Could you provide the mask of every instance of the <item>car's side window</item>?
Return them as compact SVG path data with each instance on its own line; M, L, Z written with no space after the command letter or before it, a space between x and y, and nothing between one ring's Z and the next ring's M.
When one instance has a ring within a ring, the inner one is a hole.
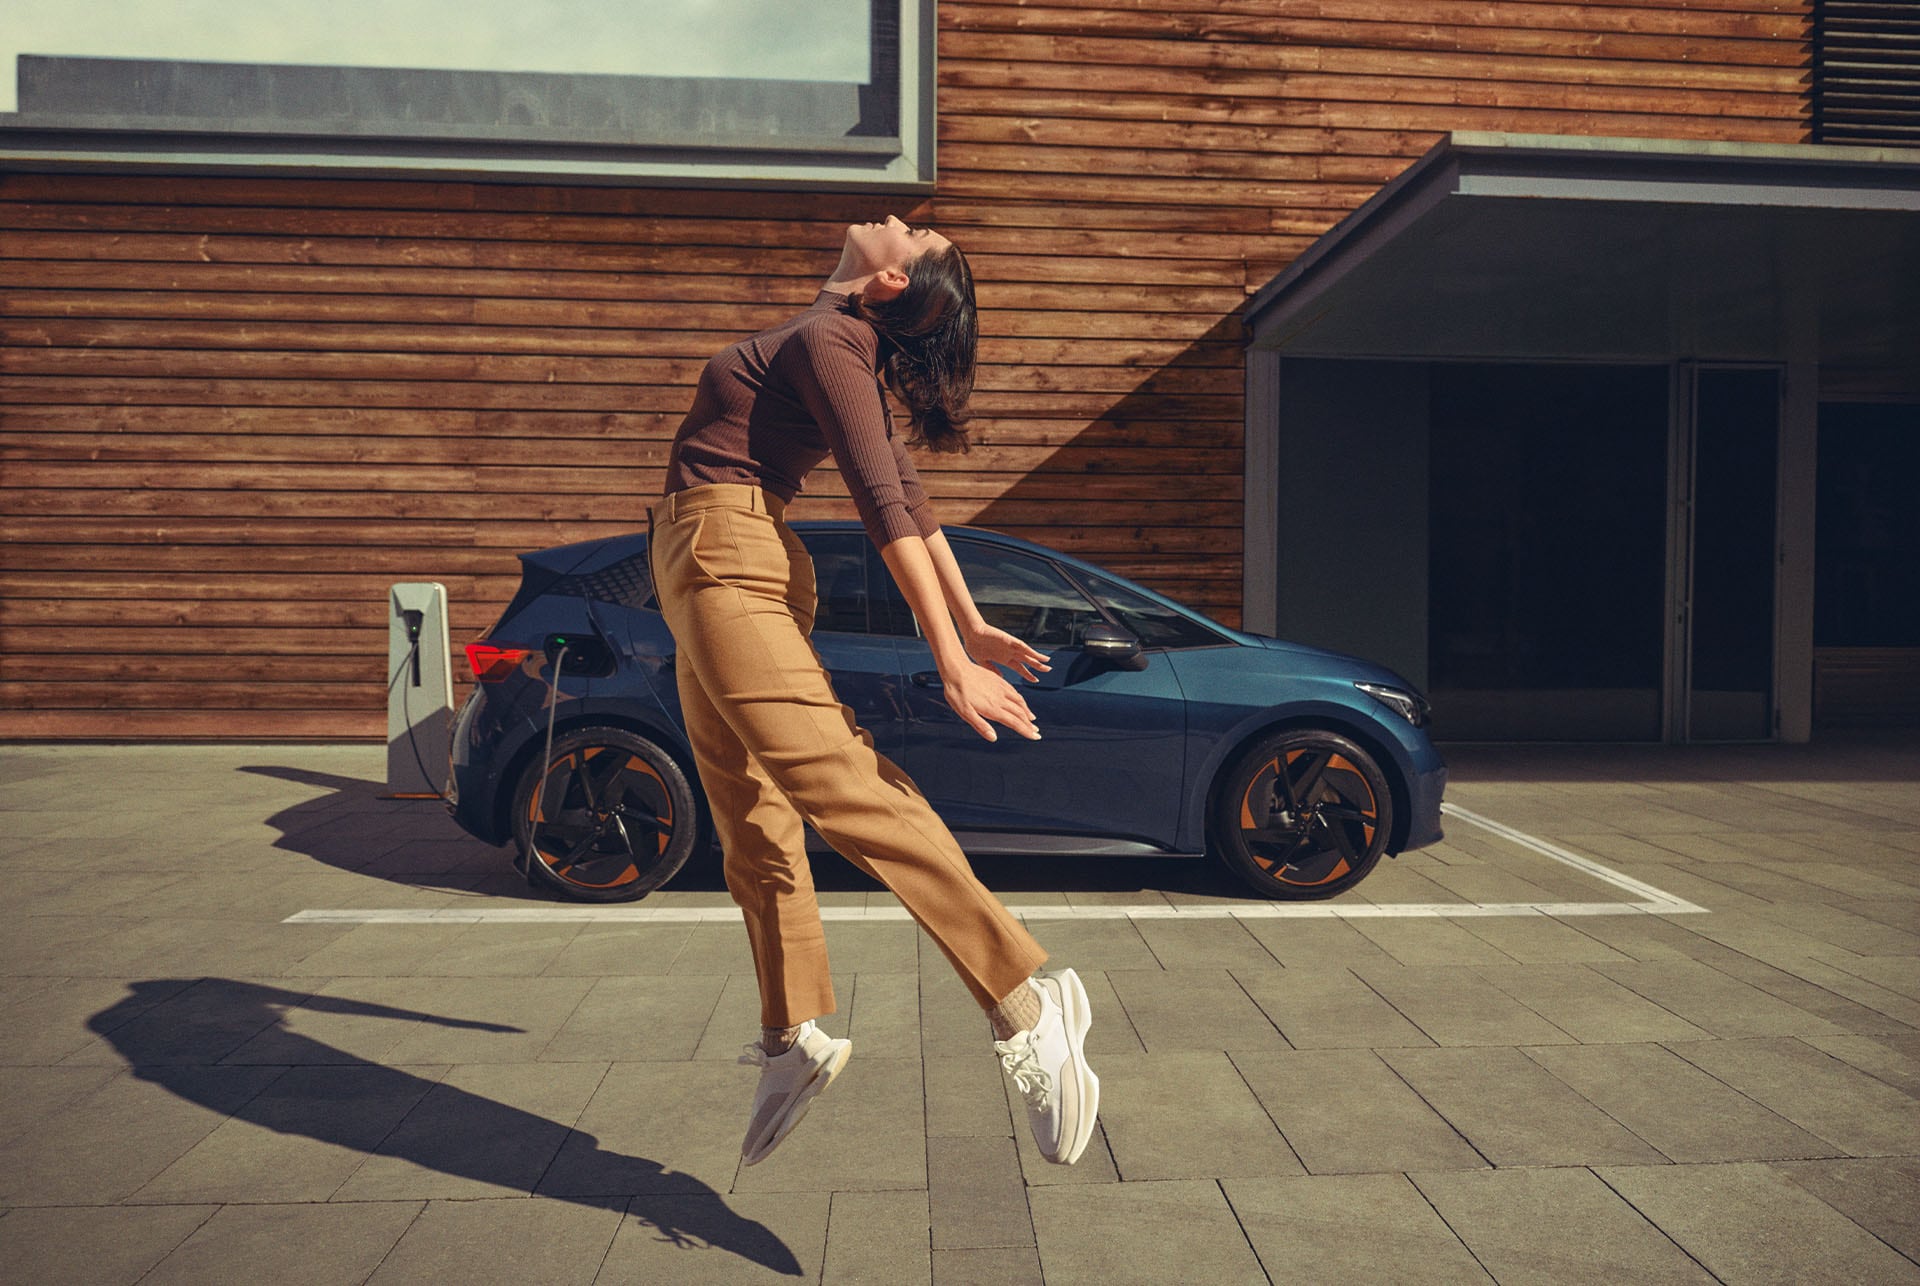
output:
M1189 648L1215 646L1228 642L1224 637L1176 611L1105 578L1075 567L1073 574L1101 606L1109 612L1147 648Z
M963 539L953 539L950 543L972 596L986 621L1040 648L1074 646L1080 643L1086 626L1104 619L1096 607L1049 562L1027 554Z
M869 584L872 588L870 614L873 634L909 638L919 637L919 625L879 551L868 540L867 549Z
M817 607L814 630L864 634L869 632L869 604L865 550L867 540L863 532L805 532L800 537L811 555L816 575Z

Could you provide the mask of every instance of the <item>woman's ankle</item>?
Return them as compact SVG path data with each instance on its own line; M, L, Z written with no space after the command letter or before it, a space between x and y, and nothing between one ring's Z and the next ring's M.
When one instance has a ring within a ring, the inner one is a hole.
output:
M778 1056L790 1050L796 1042L804 1024L790 1027L762 1027L761 1047L771 1056Z
M1029 982L1023 980L1016 988L998 1002L988 1013L996 1040L1005 1041L1020 1032L1032 1030L1038 1023L1042 1012L1040 995Z

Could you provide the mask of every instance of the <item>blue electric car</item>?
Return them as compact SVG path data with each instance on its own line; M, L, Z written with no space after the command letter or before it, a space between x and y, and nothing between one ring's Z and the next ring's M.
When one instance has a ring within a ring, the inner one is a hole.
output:
M1428 702L1394 672L1362 660L1232 629L1074 556L986 529L944 529L984 617L1049 654L1051 669L1036 685L1014 679L1036 715L1044 740L983 740L947 707L929 649L877 551L855 521L794 523L816 566L818 609L812 637L839 694L883 752L909 773L969 853L1216 855L1259 893L1276 898L1325 898L1358 883L1381 857L1437 842L1446 768L1427 736ZM524 554L522 585L496 625L466 650L477 682L453 729L448 804L460 826L489 843L515 845L527 876L587 901L635 899L664 884L714 833L679 713L673 639L655 606L643 532Z

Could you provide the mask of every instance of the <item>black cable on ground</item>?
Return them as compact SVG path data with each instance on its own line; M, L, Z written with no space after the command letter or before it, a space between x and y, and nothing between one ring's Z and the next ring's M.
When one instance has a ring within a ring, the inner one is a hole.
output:
M541 810L544 815L544 797L547 787L547 779L552 770L551 752L559 698L559 681L564 669L564 660L570 646L563 643L554 661L551 683L550 708L542 760L542 774L536 789L540 792ZM523 855L525 863L524 875L529 885L534 885L533 864L535 860L536 838L530 826L528 851Z

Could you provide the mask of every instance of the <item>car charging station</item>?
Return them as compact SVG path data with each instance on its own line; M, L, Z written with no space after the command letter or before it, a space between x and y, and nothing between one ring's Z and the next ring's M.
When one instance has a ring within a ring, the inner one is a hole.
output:
M386 797L393 798L441 798L445 789L453 714L452 675L445 586L436 582L394 583L389 592L389 660Z

